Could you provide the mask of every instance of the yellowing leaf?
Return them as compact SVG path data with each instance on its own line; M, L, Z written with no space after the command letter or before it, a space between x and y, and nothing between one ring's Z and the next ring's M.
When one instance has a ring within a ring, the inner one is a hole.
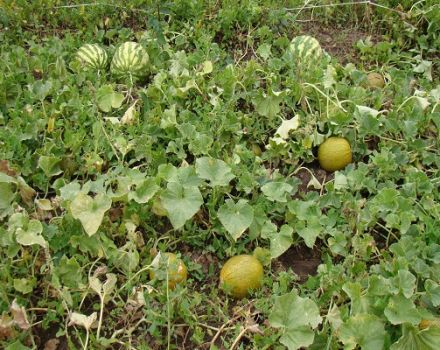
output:
M88 195L83 193L79 193L71 203L70 207L73 217L80 220L87 234L91 236L96 233L98 229L102 222L105 213L111 206L112 201L107 195L103 194L98 194L94 199Z
M292 130L296 130L299 126L300 119L298 115L297 115L292 118L293 119L283 120L281 124L275 133L275 135L277 135L283 139L286 140L289 136L289 132Z

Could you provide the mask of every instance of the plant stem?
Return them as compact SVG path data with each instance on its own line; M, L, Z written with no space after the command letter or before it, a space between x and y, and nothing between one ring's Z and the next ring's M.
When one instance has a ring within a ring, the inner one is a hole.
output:
M103 316L104 304L105 293L99 295L100 299L100 312L98 324L97 333L97 339L101 338L100 337L100 333L102 325Z

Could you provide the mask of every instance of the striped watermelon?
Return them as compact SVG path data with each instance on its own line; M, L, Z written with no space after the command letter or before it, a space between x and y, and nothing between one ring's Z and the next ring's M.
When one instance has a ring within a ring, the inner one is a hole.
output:
M148 71L149 56L145 49L138 43L134 42L125 42L118 47L113 57L111 64L111 73L117 77L121 77L126 75L130 75L134 77L140 77L146 75Z
M312 65L317 63L323 54L323 51L318 41L314 38L310 36L304 35L295 37L291 42L290 47L290 51L293 57L299 65L306 66Z
M85 44L78 50L76 54L76 58L86 67L98 70L105 69L107 64L108 58L107 54L104 48L97 44Z

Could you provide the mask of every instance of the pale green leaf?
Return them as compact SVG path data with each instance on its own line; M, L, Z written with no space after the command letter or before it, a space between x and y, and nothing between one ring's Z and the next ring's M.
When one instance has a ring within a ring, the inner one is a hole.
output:
M234 240L237 240L251 224L253 220L254 216L254 211L251 205L248 204L246 200L241 199L236 203L232 200L227 200L219 209L217 214L219 219L222 224L231 235Z
M192 218L194 214L196 214L203 202L203 198L197 186L183 186L179 183L175 182L169 182L167 188L160 197L163 207L167 210L168 216L175 230L178 229L184 225L186 221Z
M48 243L46 241L41 235L43 231L43 227L40 221L33 219L28 222L27 227L21 227L16 230L16 239L19 244L26 246L35 245L35 244L39 245L44 248L48 247Z
M284 203L287 202L287 196L292 194L293 188L294 187L285 182L281 181L274 181L266 184L261 187L261 189L265 196L270 200Z
M231 172L231 168L223 160L206 157L203 157L196 160L196 172L199 177L206 180L210 181L210 185L213 187L218 186L226 186L236 176Z
M377 316L370 314L359 314L349 318L345 323L341 325L339 332L339 339L345 344L344 349L351 350L359 346L361 350L379 350L383 349L385 337L385 330L383 322Z
M402 335L397 342L391 345L390 350L438 350L440 342L440 327L433 326L429 328L421 330L409 324L402 325Z
M267 43L264 43L260 45L257 50L256 53L260 56L265 60L266 60L270 57L271 53L271 45Z
M104 112L110 112L114 108L118 108L121 106L125 96L120 93L114 91L112 85L103 85L97 90L96 95L96 101L99 108Z
M42 169L46 176L50 177L61 174L62 172L61 168L60 167L61 158L52 156L40 156L39 160L38 161L38 166Z
M320 324L322 320L317 305L311 299L299 297L295 291L287 294L277 297L273 307L269 316L269 322L272 327L282 329L282 335L281 342L291 350L295 350L300 348L309 346L314 341L314 334L313 330Z
M92 327L93 323L97 320L97 313L95 312L88 316L74 312L70 315L70 320L69 325L74 325L81 326L88 330Z
M278 233L276 232L271 236L270 241L270 246L271 258L276 258L283 254L283 253L289 249L293 242L292 232L293 234L293 228L288 225L283 225Z
M112 202L110 198L105 194L100 193L95 197L93 198L88 195L84 193L78 193L74 199L71 203L70 207L73 217L81 221L84 229L89 236L91 236L96 233L100 226L104 217L104 214L110 209Z
M289 138L289 132L298 128L300 123L300 117L296 114L293 118L289 119L283 119L281 124L278 128L275 133L275 135L280 137L285 140Z
M417 309L412 300L406 298L402 295L397 295L390 298L387 306L384 311L384 314L390 322L390 323L394 325L406 323L418 324L421 320L421 317Z
M137 184L135 189L129 192L128 197L129 200L133 200L141 204L147 203L156 193L160 188L156 183L156 180L153 178L147 178L139 184L138 185Z

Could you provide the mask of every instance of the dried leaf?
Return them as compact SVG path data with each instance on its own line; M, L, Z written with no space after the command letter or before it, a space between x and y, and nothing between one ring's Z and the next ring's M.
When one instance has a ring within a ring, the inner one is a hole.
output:
M19 306L16 300L17 299L14 299L10 307L10 311L13 317L14 321L15 324L21 329L26 330L30 328L30 324L28 321L25 309L23 306Z
M13 328L14 323L12 319L6 315L2 315L0 319L0 341L3 340L11 338L15 336L15 331Z
M97 313L95 312L88 316L78 313L74 312L70 315L70 319L69 326L74 325L76 325L81 326L88 330L92 327L92 324L96 321L97 317Z

